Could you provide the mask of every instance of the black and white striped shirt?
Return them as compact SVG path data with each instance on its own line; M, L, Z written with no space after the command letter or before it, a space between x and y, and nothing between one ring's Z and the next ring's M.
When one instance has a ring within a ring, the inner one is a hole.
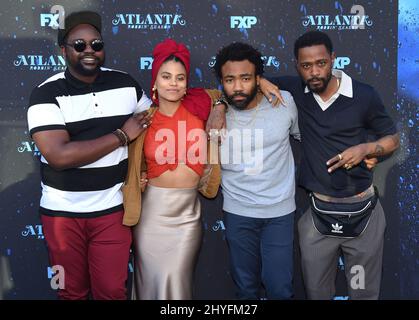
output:
M27 115L30 134L41 131L60 129L68 131L71 141L81 141L95 139L112 132L123 125L128 118L134 113L148 109L151 103L137 82L129 75L123 72L109 69L101 68L100 74L92 85L80 81L71 75L68 69L64 72L52 76L33 90ZM128 147L120 147L94 162L81 167L58 171L49 166L47 160L41 155L41 163L42 195L40 203L40 213L55 216L82 217L95 217L122 210L122 196L121 187L125 178L128 164Z

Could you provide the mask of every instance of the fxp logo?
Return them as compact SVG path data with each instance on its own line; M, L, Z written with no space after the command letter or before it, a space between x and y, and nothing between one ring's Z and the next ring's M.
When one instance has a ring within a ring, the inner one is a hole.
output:
M349 57L336 57L334 63L333 68L336 69L345 69L345 67L349 65L351 61Z
M50 13L41 13L40 16L40 22L41 26L46 27L50 27L53 29L64 29L64 25L65 13L64 7L60 5L55 5L50 8Z
M256 21L258 21L256 16L231 16L230 19L230 28L233 29L237 28L240 29L248 29L250 28L258 22Z

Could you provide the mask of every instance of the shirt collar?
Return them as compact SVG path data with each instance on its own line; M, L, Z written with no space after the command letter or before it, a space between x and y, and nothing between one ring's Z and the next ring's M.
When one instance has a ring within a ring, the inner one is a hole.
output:
M352 78L346 74L346 73L341 70L333 69L332 71L332 75L336 77L340 78L340 85L337 92L335 93L343 95L350 98L353 98L353 93ZM310 91L308 87L309 86L305 86L304 93L309 93Z
M65 78L68 83L72 86L78 89L86 88L86 87L100 83L104 83L105 81L102 70L99 70L99 74L98 75L93 83L87 83L80 80L73 76L70 72L68 68L66 68L65 73Z

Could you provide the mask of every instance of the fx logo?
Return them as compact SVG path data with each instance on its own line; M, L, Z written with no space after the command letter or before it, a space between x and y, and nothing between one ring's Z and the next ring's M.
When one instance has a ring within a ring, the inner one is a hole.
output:
M351 61L349 57L336 57L334 63L333 68L336 69L343 69L350 64Z
M55 30L59 28L60 29L64 29L64 25L65 13L64 7L60 5L55 5L50 8L50 13L41 13L40 16L40 20L41 26L45 27L46 26L50 27Z
M153 58L151 57L140 57L139 66L141 70L151 70L152 68Z
M239 28L249 29L250 28L257 23L257 17L255 16L231 16L230 25L230 29Z
M59 265L55 265L51 267L48 267L48 278L50 278L51 279L50 284L52 289L54 290L61 289L65 289L65 271L63 266Z

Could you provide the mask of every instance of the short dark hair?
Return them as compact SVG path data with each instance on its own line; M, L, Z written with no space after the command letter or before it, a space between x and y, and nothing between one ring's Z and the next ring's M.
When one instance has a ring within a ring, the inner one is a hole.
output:
M218 52L216 56L216 60L215 64L213 68L218 79L222 79L222 74L221 69L224 64L228 61L240 61L247 60L254 64L255 68L255 75L262 75L264 71L264 67L261 54L258 50L247 44L239 42L234 42L224 47Z
M298 58L298 53L299 49L316 45L324 45L329 53L330 54L332 54L333 50L333 46L331 40L327 34L320 31L309 31L300 36L295 42L294 45L294 55L297 60Z

